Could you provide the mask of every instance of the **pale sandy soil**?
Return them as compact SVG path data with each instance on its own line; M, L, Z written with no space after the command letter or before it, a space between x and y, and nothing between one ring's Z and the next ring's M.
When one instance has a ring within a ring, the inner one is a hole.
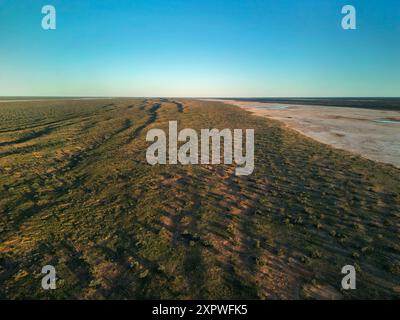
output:
M298 105L289 105L274 103L245 102L232 100L222 100L226 103L235 105L252 112L257 115L262 116L281 121L289 127L301 133L318 141L340 149L346 150L362 156L369 159L385 163L388 163L400 168L400 123L382 123L374 122L374 120L385 119L395 119L400 120L400 112L353 108ZM281 109L268 109L256 108L263 106L286 106L289 108Z

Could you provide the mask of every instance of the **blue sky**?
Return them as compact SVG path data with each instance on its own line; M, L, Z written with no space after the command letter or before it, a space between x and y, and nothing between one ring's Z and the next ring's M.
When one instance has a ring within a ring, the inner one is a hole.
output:
M400 96L400 0L273 0L105 0L101 1L85 0L0 0L0 95L125 96L276 96ZM44 31L41 27L41 7L47 4L54 5L57 11L57 30ZM355 6L357 13L357 30L342 30L341 25L341 7L347 4Z

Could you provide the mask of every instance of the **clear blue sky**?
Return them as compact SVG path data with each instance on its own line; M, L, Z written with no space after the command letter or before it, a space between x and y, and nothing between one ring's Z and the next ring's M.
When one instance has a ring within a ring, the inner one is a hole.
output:
M0 95L149 96L400 96L400 0L395 0L208 0L43 0L0 0ZM57 30L45 32L41 27L41 7L47 4L55 5L57 12ZM346 4L353 4L357 10L357 30L344 31L341 27L341 7Z

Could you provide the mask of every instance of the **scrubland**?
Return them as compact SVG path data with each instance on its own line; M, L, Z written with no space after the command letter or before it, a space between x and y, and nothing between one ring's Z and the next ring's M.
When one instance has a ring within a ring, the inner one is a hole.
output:
M237 107L220 103L180 99L106 99L108 100L5 102L0 104L0 299L189 299L193 298L212 299L345 299L376 298L391 299L400 297L400 170L390 165L380 164L319 143L285 127L276 121L255 116ZM234 165L149 165L146 161L146 132L152 128L168 130L169 120L177 120L180 128L255 129L255 170L251 176L235 176ZM342 267L348 264L355 265L357 272L357 290L341 290ZM46 290L41 287L42 267L48 264L55 266L57 273L57 290Z

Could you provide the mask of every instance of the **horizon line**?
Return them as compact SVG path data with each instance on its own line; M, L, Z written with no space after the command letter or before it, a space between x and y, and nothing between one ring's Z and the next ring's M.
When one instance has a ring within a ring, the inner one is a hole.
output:
M90 99L105 98L109 99L122 98L166 98L195 99L352 99L356 98L360 99L400 99L400 96L104 96L98 95L100 96L61 95L9 95L11 96L0 95L0 99L7 98L72 98L85 98Z

